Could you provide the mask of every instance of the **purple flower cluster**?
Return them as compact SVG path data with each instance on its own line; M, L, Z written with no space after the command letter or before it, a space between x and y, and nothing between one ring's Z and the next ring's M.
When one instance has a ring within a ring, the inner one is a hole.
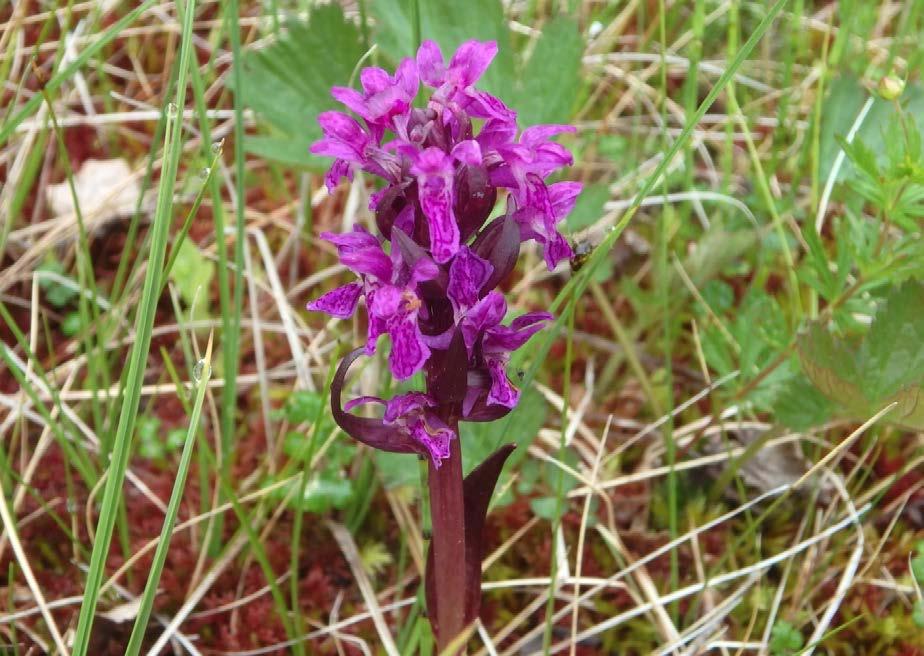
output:
M516 113L497 98L474 87L498 51L495 42L466 41L447 64L438 46L429 40L419 48L416 59L404 59L393 76L379 68L364 68L360 78L362 91L336 86L331 94L363 122L343 112L329 111L318 116L324 137L310 148L313 153L336 158L325 179L329 190L359 169L385 180L385 186L370 197L380 237L357 225L347 234L323 234L337 249L341 262L360 278L311 302L307 308L342 318L352 317L362 296L368 311L368 334L363 353L373 355L379 335L387 333L393 342L388 363L395 378L403 381L422 369L427 378L427 392L409 392L387 401L368 396L340 406L340 394L346 369L358 353L344 360L335 382L335 419L355 438L382 449L428 455L437 467L448 455L458 420L485 421L499 418L516 406L519 395L505 371L511 352L520 347L552 317L546 312L529 313L503 325L508 306L498 286L515 267L521 242L531 239L541 244L549 270L572 253L556 225L570 212L580 191L580 182L545 183L550 175L573 162L570 152L551 138L574 128L562 125L539 125L517 132ZM381 420L356 417L348 412L353 406L371 401L386 406ZM485 225L501 190L507 191L506 212ZM414 106L421 83L432 91L424 107Z

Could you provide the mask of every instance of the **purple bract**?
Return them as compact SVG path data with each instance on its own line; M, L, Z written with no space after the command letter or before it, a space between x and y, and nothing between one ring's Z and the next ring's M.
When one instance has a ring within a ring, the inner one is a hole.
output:
M573 207L582 185L574 182L545 183L549 176L573 163L570 152L551 139L574 128L563 125L539 125L518 132L515 113L496 97L474 87L497 53L496 43L471 41L462 44L447 64L437 44L426 40L414 58L402 60L394 76L379 68L365 68L360 77L362 90L336 86L331 93L357 117L331 110L318 116L324 138L312 145L311 152L336 158L325 179L330 190L360 169L384 180L384 186L370 197L379 236L357 225L351 233L321 235L337 248L341 262L360 278L311 301L307 307L340 318L350 317L363 297L368 311L368 334L363 353L373 354L380 334L391 336L390 370L399 381L425 371L427 392L410 392L387 401L369 396L339 405L345 370L358 354L346 358L334 383L335 418L352 437L378 448L427 456L437 468L449 456L458 421L488 421L501 417L515 407L520 396L505 371L512 352L520 347L552 317L543 312L525 314L504 325L507 304L498 286L514 268L522 241L533 240L540 244L549 270L572 253L557 227ZM385 404L382 419L357 418L348 410L366 401ZM487 222L500 194L506 192L506 212ZM414 106L421 85L432 90L424 106Z

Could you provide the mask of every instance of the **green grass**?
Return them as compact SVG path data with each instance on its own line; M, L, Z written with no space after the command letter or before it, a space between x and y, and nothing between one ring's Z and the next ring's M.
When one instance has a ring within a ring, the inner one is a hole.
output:
M104 489L84 594L74 639L73 654L81 656L87 653L99 593L114 526L122 499L122 487L131 451L131 442L139 407L140 390L144 377L154 321L154 314L161 286L168 234L173 212L173 189L182 152L182 120L178 112L185 107L187 73L191 59L191 42L194 1L190 0L187 4L182 36L176 97L165 109L167 116L164 147L164 167L159 185L147 267L142 294L136 317L136 338L131 350L125 388Z
M505 440L519 442L490 511L485 624L469 641L468 653L657 653L678 639L689 648L699 624L714 613L729 652L759 641L770 654L907 652L921 626L909 564L924 542L920 521L924 372L924 209L924 88L920 81L924 5L853 2L516 3L476 0L463 12L447 3L360 2L352 14L310 2L157 3L150 0L102 13L73 1L54 13L0 7L0 72L7 104L0 118L0 408L1 557L8 556L0 643L80 655L105 650L139 654L174 640L202 651L328 653L383 644L327 519L347 527L400 653L433 654L435 648L419 586L426 557L429 511L419 463L359 448L334 427L326 396L339 356L364 340L365 321L333 321L303 310L304 302L348 280L319 234L366 222L367 175L329 195L323 190L323 163L299 150L317 136L316 113L333 107L327 87L356 82L361 65L392 67L422 39L438 38L447 54L463 38L498 38L504 48L488 77L523 115L578 124L578 135L562 138L577 156L567 176L589 188L566 225L571 237L594 247L584 266L547 273L531 246L505 289L512 310L553 310L556 324L516 355L510 371L525 394L521 413L464 432L471 462ZM140 196L118 216L94 216L77 174L87 159L124 158L136 175ZM387 394L406 389L384 374L387 344L350 374L351 393ZM64 182L78 212L71 218L51 216L45 193ZM906 82L898 99L880 99L877 85L885 74ZM81 30L70 53L62 36ZM194 302L188 288L205 279Z

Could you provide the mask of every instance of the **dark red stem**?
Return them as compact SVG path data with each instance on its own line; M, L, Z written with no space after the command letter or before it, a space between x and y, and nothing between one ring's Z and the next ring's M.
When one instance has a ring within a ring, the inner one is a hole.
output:
M439 469L430 461L428 479L430 498L432 527L433 577L436 607L429 610L440 653L465 629L465 608L467 589L466 568L465 517L461 447L459 438L450 442L450 457L443 460ZM452 422L452 428L458 431L458 422Z

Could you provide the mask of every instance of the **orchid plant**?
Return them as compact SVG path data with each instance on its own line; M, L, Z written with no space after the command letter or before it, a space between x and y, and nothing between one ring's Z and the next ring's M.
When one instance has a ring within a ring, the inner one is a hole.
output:
M515 112L499 99L474 86L498 52L495 42L464 42L447 63L436 43L426 40L413 58L402 60L394 75L374 66L361 71L361 89L334 87L331 95L360 119L339 111L324 112L318 118L324 137L310 148L313 153L335 158L325 180L329 191L360 170L384 180L384 186L369 198L378 234L358 225L346 233L321 235L336 247L341 262L359 278L310 302L307 308L341 318L352 317L363 297L368 315L367 343L343 358L330 388L333 417L346 433L368 446L390 452L416 454L427 459L432 528L424 590L431 622L441 651L477 618L480 604L481 536L490 499L502 466L515 445L503 446L463 479L459 421L497 421L518 404L519 393L507 374L509 358L552 318L548 312L528 312L504 324L508 306L499 287L515 267L522 242L532 240L541 245L548 269L571 256L571 248L556 227L572 208L582 186L575 182L545 183L550 175L573 162L570 152L551 138L574 128L562 125L540 125L518 131ZM425 391L412 391L386 399L367 395L342 403L342 393L348 368L360 355L373 355L381 334L392 338L388 362L393 377L401 381L424 371ZM381 419L355 415L350 410L366 403L384 406ZM506 192L506 210L488 221L500 195ZM426 103L416 101L421 85L428 91Z

